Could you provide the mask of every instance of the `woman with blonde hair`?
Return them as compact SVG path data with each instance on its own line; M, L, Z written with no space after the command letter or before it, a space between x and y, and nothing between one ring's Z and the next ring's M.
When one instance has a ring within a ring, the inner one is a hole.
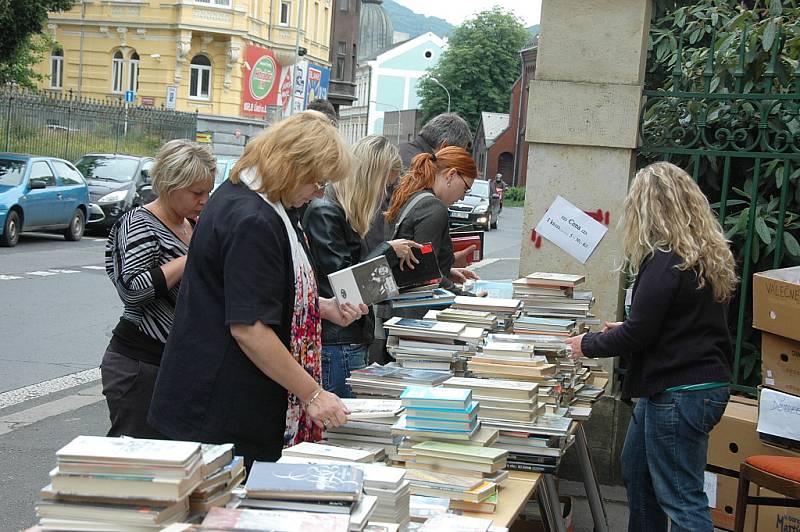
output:
M443 277L442 286L448 289L454 289L454 282L463 282L467 279L479 279L477 275L465 268L455 268L452 242L449 233L449 216L448 207L468 193L477 176L477 169L473 159L465 149L455 146L448 146L434 153L421 153L413 158L408 173L402 177L393 194L391 203L385 217L387 228L386 238L403 238L422 243L431 242Z
M621 223L624 257L635 278L630 316L625 322L607 323L602 333L586 333L567 340L575 355L594 357L624 356L629 364L623 384L623 398L638 398L628 429L621 460L629 501L629 531L666 531L669 522L673 531L711 532L713 528L703 487L709 433L722 416L728 400L731 374L731 343L727 323L727 306L737 285L734 260L719 223L699 187L685 171L667 162L655 162L637 173L624 204L624 217Z
M400 153L384 136L363 137L352 149L356 162L355 171L349 176L329 186L324 196L312 201L306 211L303 222L317 270L320 295L333 298L333 292L326 275L384 254L390 265L412 268L416 260L411 249L420 245L406 239L396 239L382 243L368 254L364 252L363 240L380 205L388 182L397 179L401 165ZM365 367L368 345L373 339L371 318L366 317L345 327L323 319L322 379L325 389L341 397L350 397L352 394L345 381L353 370Z
M107 435L147 438L157 438L162 436L147 423L147 415L165 343L172 327L177 299L195 219L205 205L212 187L216 168L215 160L210 151L186 140L171 140L163 145L156 156L152 172L152 186L159 196L156 200L127 212L112 226L104 252L106 271L123 303L123 313L113 332L101 364L103 391L107 401L111 426Z
M338 181L351 172L352 158L330 121L319 112L302 112L271 126L248 144L230 176L214 193L199 220L186 267L173 329L167 344L148 419L153 426L172 439L218 443L233 442L248 466L253 460L276 461L284 446L321 438L321 429L345 423L347 411L339 398L320 387L321 318L345 326L367 312L366 307L337 306L335 300L320 297L296 210L322 191L326 181Z

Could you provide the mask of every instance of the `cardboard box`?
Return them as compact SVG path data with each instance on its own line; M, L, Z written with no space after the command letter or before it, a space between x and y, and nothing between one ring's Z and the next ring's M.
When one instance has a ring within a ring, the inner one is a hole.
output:
M800 396L800 342L765 332L762 335L762 383L765 387Z
M800 266L796 267L765 271L754 274L753 279L753 327L768 332L791 339L800 341L800 284Z
M735 512L738 489L738 478L727 475L705 472L705 489L709 502L709 506L712 522L716 527L733 530L735 522ZM744 531L749 532L756 532L758 509L755 505L747 508ZM750 495L756 495L758 487L751 483L750 490Z
M720 421L710 434L709 439L707 461L711 465L738 472L741 462L751 455L767 455L800 457L800 453L796 453L764 444L760 440L756 430L758 414L758 407L754 405L732 400L728 403L725 413Z
M758 532L783 532L796 530L800 530L800 508L767 506L759 506L757 518L758 528ZM782 495L768 490L764 488L760 488L759 495L766 497L783 497Z

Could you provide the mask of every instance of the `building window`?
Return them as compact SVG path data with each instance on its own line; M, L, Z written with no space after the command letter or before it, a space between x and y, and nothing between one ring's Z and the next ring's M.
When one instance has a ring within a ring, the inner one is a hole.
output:
M351 69L351 83L355 83L356 73L356 67L355 69L357 55L356 54L356 46L355 42L352 46L351 66L352 64L353 66Z
M286 1L282 1L280 5L280 15L279 24L288 26L290 22L290 16L291 2Z
M112 92L117 93L122 92L123 82L123 55L121 51L117 51L113 54L112 65Z
M231 7L232 0L193 0L197 3L210 4L222 7Z
M344 80L345 73L346 67L347 43L343 41L337 41L337 51L336 68L335 79L340 80Z
M338 0L338 7L340 11L348 11L349 9L350 0Z
M313 35L313 39L318 42L322 42L322 40L318 34L319 28L319 2L314 2L314 12Z
M203 55L197 55L192 59L190 67L190 90L189 94L190 98L209 100L210 98L211 64L209 59Z
M63 50L59 49L54 51L51 53L50 64L50 89L63 89L63 69L64 59Z
M128 77L128 83L127 90L138 92L139 64L139 55L134 51L131 55L129 60Z

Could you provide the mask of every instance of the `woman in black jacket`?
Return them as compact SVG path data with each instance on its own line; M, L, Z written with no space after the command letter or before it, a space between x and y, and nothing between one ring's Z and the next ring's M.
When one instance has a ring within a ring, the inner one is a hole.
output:
M625 259L636 277L629 319L619 323L607 323L602 333L587 333L568 340L574 354L592 357L627 356L628 368L623 385L623 398L638 398L626 436L621 462L629 500L629 531L666 531L670 520L672 531L712 532L713 528L703 487L709 433L722 416L728 400L731 374L731 344L727 324L727 306L737 283L732 253L704 194L688 174L670 163L659 162L642 169L634 179L624 205L625 213L622 228Z
M385 216L388 238L404 238L423 243L431 242L443 277L441 286L449 290L455 290L454 283L462 283L467 279L480 279L477 275L465 268L453 267L455 258L449 230L449 216L448 207L466 196L477 176L477 170L474 161L467 151L457 146L448 146L435 153L422 153L413 158L409 171L401 179L394 192L390 206Z
M357 167L352 175L328 186L324 197L312 201L304 214L303 225L309 240L310 250L316 266L320 297L334 297L327 275L380 255L385 255L390 264L411 267L417 261L411 250L419 245L407 239L397 239L382 243L366 255L363 238L369 229L370 223L380 206L387 183L398 178L401 162L397 149L384 136L369 136L360 140L353 149ZM351 392L345 381L353 370L365 367L367 358L367 348L373 337L372 320L367 316L343 328L323 319L322 381L325 389L341 397L352 397Z

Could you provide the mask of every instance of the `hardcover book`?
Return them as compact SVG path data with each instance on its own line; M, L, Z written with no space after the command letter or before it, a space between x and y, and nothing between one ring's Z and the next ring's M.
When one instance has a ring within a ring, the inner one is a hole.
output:
M201 529L223 531L234 530L267 530L271 532L306 532L310 530L317 532L348 532L350 521L349 515L343 515L288 511L274 511L222 508L212 508L205 517L201 525Z
M399 294L397 285L385 256L380 256L333 273L327 275L338 304L350 303L354 305L362 304L371 305L393 297Z
M442 278L435 252L431 243L424 243L421 248L412 248L413 255L419 262L415 264L413 269L405 268L401 270L399 265L392 268L392 272L396 280L400 291L404 291L422 286L438 286Z
M330 464L293 464L262 462L255 461L245 484L247 498L305 500L355 501L360 497L363 487L363 471L350 465Z
M86 462L153 464L177 467L185 467L189 465L200 457L200 444L193 442L162 440L156 440L122 437L78 436L55 453L59 461Z
M403 392L400 397L404 406L414 408L418 407L439 408L444 408L452 410L466 410L469 406L471 402L472 390L465 389L437 387L409 386Z

